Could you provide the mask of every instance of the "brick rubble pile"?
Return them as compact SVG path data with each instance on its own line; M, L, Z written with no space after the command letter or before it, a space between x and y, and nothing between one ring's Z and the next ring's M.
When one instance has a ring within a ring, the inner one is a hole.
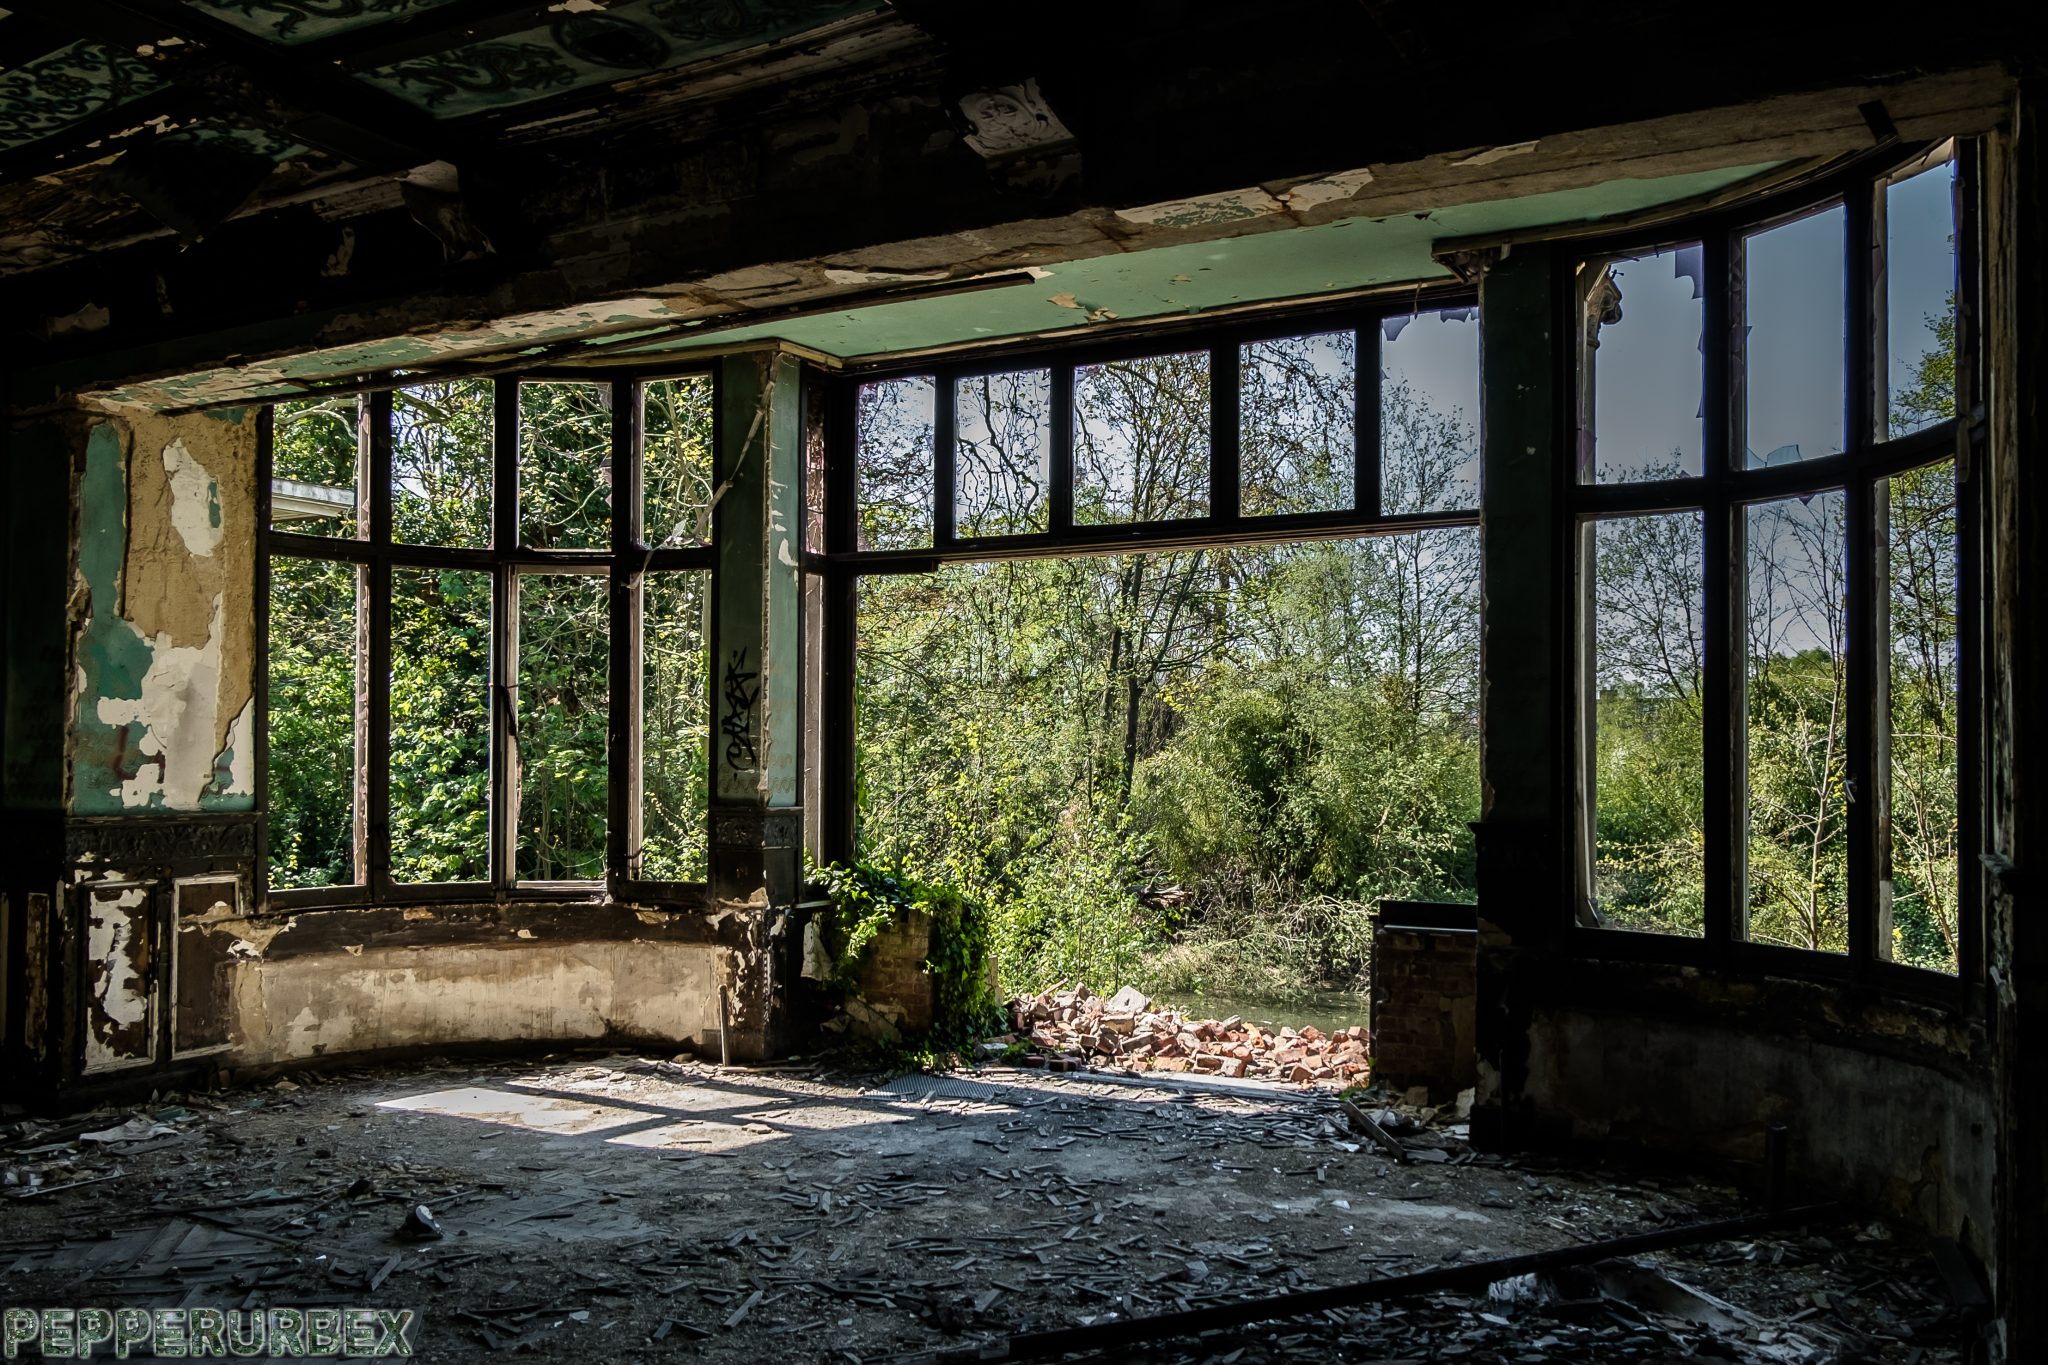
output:
M1369 1031L1355 1026L1327 1034L1315 1027L1267 1029L1234 1016L1227 1019L1192 1019L1172 1007L1153 1009L1153 1002L1130 986L1105 999L1084 986L1015 999L1010 1006L1015 1035L1058 1059L1068 1059L1141 1071L1190 1072L1342 1087L1363 1081L1369 1069Z

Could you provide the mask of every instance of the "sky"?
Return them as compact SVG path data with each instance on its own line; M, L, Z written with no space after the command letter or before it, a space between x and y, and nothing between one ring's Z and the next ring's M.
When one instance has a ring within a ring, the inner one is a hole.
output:
M1803 459L1842 449L1844 274L1843 211L1837 207L1752 235L1746 242L1748 350L1747 449L1760 459L1793 445ZM1596 459L1611 472L1623 472L1680 452L1686 473L1700 469L1700 337L1703 310L1693 280L1680 272L1674 251L1617 265L1623 320L1602 330L1596 361ZM1945 163L1888 189L1887 251L1891 392L1910 385L1913 366L1933 342L1924 320L1946 310L1955 270L1951 200L1952 163Z
M1843 449L1845 213L1836 205L1751 235L1743 242L1747 333L1745 429L1735 433L1752 464L1814 458ZM1701 351L1703 316L1696 246L1616 263L1623 318L1603 328L1595 360L1595 457L1608 479L1629 479L1676 458L1682 474L1702 470ZM1893 394L1910 385L1914 364L1934 342L1925 320L1946 310L1955 272L1952 215L1952 161L1894 184L1887 189L1888 379ZM1479 320L1470 308L1388 319L1382 329L1382 364L1391 379L1403 379L1434 409L1476 430L1479 405ZM1476 449L1466 477L1477 483Z

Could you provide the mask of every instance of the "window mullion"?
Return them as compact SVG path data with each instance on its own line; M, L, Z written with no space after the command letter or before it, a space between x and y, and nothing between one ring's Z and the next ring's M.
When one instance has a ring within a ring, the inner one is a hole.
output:
M955 437L956 429L956 403L958 376L951 370L940 370L934 378L934 436L933 445L934 471L933 546L939 549L950 548L956 540L956 511L957 505Z
M1225 343L1210 349L1210 448L1211 452L1210 517L1220 524L1231 525L1239 522L1242 507L1240 373L1240 349L1237 343Z
M366 828L359 837L361 875L374 900L390 895L391 842L389 800L390 771L391 595L393 393L387 390L367 394L359 408L360 487L369 493L371 558L357 584L368 606L359 618L359 657L365 661L358 674L358 802Z
M494 391L493 488L493 547L497 560L493 573L492 643L490 677L491 704L490 789L488 797L491 884L501 894L511 888L514 872L518 791L515 702L518 593L517 570L503 557L517 547L519 520L518 458L520 433L519 384L515 377L498 378Z
M1745 693L1740 654L1743 622L1743 527L1729 495L1735 431L1739 429L1741 357L1740 278L1728 233L1707 233L1701 246L1708 287L1703 292L1703 330L1710 343L1702 348L1703 602L1704 617L1702 711L1703 736L1704 916L1709 952L1719 953L1747 933L1745 858L1747 832L1745 783Z
M1985 807L1983 748L1979 731L1982 677L1981 536L1983 484L1980 474L1987 446L1983 424L1986 356L1982 348L1980 302L1987 297L1981 279L1983 142L1972 139L1958 143L1956 197L1957 287L1957 455L1956 478L1958 529L1957 619L1958 969L1960 980L1971 984L1981 979L1985 935L1983 914L1982 813Z
M610 625L609 748L607 759L607 882L616 894L621 882L640 878L642 687L641 577L634 556L643 540L641 483L643 426L641 388L635 381L623 376L613 383L611 396L612 560L609 582Z
M1889 957L1890 913L1880 854L1889 773L1878 764L1887 727L1878 662L1888 647L1884 585L1883 522L1877 502L1881 483L1866 476L1851 479L1846 486L1845 613L1847 624L1846 665L1847 895L1849 954L1857 965ZM1874 391L1880 367L1874 363L1875 319L1884 316L1875 254L1879 247L1875 184L1864 182L1844 195L1845 266L1845 429L1849 450L1866 450L1879 436L1874 425L1881 410Z
M1359 517L1377 520L1382 514L1382 393L1383 375L1381 349L1384 324L1376 319L1358 328L1354 335L1355 373L1354 400L1354 507Z

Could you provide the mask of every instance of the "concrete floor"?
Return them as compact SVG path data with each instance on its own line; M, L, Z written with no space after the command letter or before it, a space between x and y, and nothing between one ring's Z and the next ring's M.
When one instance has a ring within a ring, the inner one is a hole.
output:
M1349 1131L1332 1095L1271 1087L1116 1079L1007 1068L886 1080L814 1067L726 1068L621 1054L351 1071L106 1113L59 1127L24 1125L0 1153L14 1183L0 1206L0 1302L8 1306L367 1306L418 1311L412 1342L420 1359L469 1360L522 1351L543 1359L882 1360L956 1348L1003 1336L1496 1257L1750 1210L1734 1191L1707 1183L1496 1161L1448 1141L1453 1160L1401 1166ZM1953 1360L1961 1335L1924 1251L1880 1226L1851 1222L1657 1258L1662 1273L1710 1296L1711 1310L1608 1280L1596 1299L1538 1307L1446 1293L1110 1353L1111 1358L1254 1360ZM402 1241L401 1224L422 1203L442 1228L439 1239Z

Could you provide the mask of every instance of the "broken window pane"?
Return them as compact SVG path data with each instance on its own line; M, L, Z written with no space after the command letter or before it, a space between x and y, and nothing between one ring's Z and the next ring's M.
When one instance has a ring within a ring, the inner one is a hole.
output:
M392 539L402 543L485 549L491 545L494 429L494 383L489 380L451 380L399 389L393 396L392 439Z
M1045 532L1048 525L1051 371L1035 370L963 377L955 382L955 529L961 538Z
M602 549L610 542L611 448L611 389L609 384L570 382L532 382L519 385L520 407L519 498L521 543L523 547L550 549Z
M1958 719L1959 715L1958 594L1959 532L1954 461L1945 461L1901 474L1880 484L1880 495L1887 498L1890 726L1890 869L1894 960L1952 973L1957 970L1959 939Z
M1434 511L1477 507L1479 484L1479 314L1475 306L1388 317L1381 321L1382 392L1381 403L1382 508L1387 513Z
M271 525L275 529L301 534L355 538L358 534L357 498L359 398L351 395L277 404L273 410Z
M1074 522L1079 525L1156 521L1207 516L1210 506L1210 358L1207 350L1080 366L1074 374Z
M602 880L606 872L609 634L608 580L605 576L531 573L518 578L519 621L516 750L519 774L517 878L535 881Z
M1243 344L1240 351L1240 510L1246 516L1351 511L1355 496L1356 336L1350 330Z
M856 462L858 474L857 548L864 550L924 549L932 544L935 386L930 376L913 376L861 384L856 397Z
M391 875L398 882L481 881L489 877L490 664L492 579L488 571L403 567L392 568L389 799Z
M640 877L647 880L699 882L707 876L708 798L708 752L706 593L709 574L693 571L649 573L643 581L641 815Z
M1956 399L1955 354L1955 307L1957 268L1954 193L1955 164L1952 159L1885 185L1884 219L1886 226L1884 269L1887 310L1889 422L1885 435L1899 437L1954 416Z
M1697 243L1639 256L1588 264L1582 273L1592 404L1581 420L1580 481L1612 483L1700 476L1703 472L1703 378L1701 345L1704 337L1703 252Z
M356 691L358 571L354 565L278 556L271 560L269 608L268 697L268 882L272 889L355 884L357 717Z
M711 543L710 512L713 487L714 380L708 374L653 381L641 385L642 429L643 534L646 545L663 548Z
M1838 205L1747 236L1741 246L1743 311L1744 435L1742 468L1762 468L1838 453L1844 449L1845 344L1845 211Z
M1846 720L1847 716L1846 499L1840 490L1755 505L1746 511L1746 716L1748 933L1754 941L1824 951L1847 951L1847 859Z
M1603 923L1631 930L1697 935L1704 931L1704 837L1702 671L1704 666L1703 517L1698 511L1599 520L1593 527L1594 732L1592 746L1595 865L1592 892Z

